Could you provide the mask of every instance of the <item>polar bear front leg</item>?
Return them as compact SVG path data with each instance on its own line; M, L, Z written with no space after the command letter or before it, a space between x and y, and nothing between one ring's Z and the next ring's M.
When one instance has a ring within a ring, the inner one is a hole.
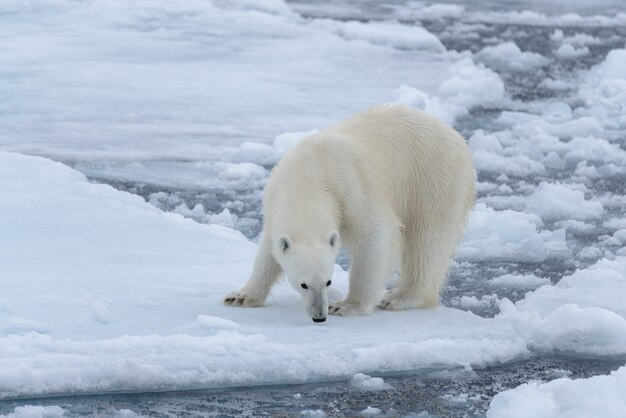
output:
M387 234L374 234L372 238L366 240L351 251L352 263L349 280L349 291L345 300L329 307L329 314L346 316L370 314L377 305L384 291L385 280L388 272L389 261L388 259L390 246L386 239L380 239Z
M271 252L271 244L268 238L264 236L261 240L250 279L238 292L233 292L224 298L224 303L229 306L256 307L263 305L272 287L279 278L282 273L282 269L275 259Z

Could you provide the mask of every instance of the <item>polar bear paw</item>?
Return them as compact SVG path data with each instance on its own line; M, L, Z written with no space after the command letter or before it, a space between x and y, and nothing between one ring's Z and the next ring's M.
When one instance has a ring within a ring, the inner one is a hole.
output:
M243 307L258 307L263 305L263 300L247 292L240 291L242 292L234 292L225 297L223 303L230 306Z
M379 304L379 308L386 310L393 310L422 309L431 308L437 306L438 302L437 300L428 301L421 298L412 297L408 297L405 295L391 291L386 294L384 298Z
M350 316L361 315L369 313L367 309L360 305L355 303L346 301L343 301L338 303L330 305L328 312L333 315Z

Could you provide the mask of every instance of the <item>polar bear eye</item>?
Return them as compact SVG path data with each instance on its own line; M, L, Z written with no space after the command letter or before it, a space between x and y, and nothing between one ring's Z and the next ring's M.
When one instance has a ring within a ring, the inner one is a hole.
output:
M305 283L301 283L301 288L306 289L308 289L308 287Z
M326 284L327 287L331 285L332 281L331 283L331 280L328 280Z

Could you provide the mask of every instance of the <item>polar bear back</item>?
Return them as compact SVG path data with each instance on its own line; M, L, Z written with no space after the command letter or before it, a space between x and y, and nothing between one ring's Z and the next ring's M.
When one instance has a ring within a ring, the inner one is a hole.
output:
M372 175L368 182L378 183L378 187L390 198L397 214L403 223L414 219L417 211L431 219L437 215L451 210L450 205L460 204L459 211L464 213L473 204L475 177L471 155L465 140L453 129L436 119L419 110L398 105L386 105L369 109L354 116L325 131L326 135L341 137L353 144L354 148L366 165ZM463 198L459 199L461 193Z
M304 139L288 152L274 169L265 189L264 206L265 227L272 236L287 233L293 236L311 236L313 224L320 231L349 222L370 222L366 218L385 219L404 228L421 223L444 230L448 224L459 231L474 198L475 176L470 152L464 140L456 131L421 111L399 105L384 105L364 111L332 127Z

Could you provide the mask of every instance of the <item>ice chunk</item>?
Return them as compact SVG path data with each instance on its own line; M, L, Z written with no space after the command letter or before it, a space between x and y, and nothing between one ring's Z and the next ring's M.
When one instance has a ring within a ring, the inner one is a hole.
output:
M626 229L621 229L615 232L614 231L613 237L617 239L621 244L622 246L626 245Z
M614 49L609 52L605 60L590 70L579 90L578 94L585 102L588 108L584 110L585 114L600 118L604 125L613 129L617 126L622 128L626 127L626 118L624 118L623 110L626 106L626 49Z
M493 68L501 70L518 71L527 71L544 66L549 64L550 60L540 54L526 51L521 51L518 45L510 41L493 46L489 46L482 49L476 56L478 60Z
M487 417L491 418L542 417L546 418L569 417L592 417L620 418L626 416L626 365L606 376L596 376L584 379L576 379L562 378L546 383L533 381L497 394L491 401Z
M0 418L61 418L66 416L67 411L59 406L55 405L51 406L41 406L27 405L25 406L15 407L13 412L5 415L0 415Z
M543 226L541 219L535 215L510 210L496 211L482 203L477 203L471 216L465 237L457 253L457 259L464 260L478 261L487 259L504 260L542 261L551 258L569 257L570 253L565 242L565 230L551 232L549 231L537 232L538 227Z
M378 408L377 408L369 406L365 409L363 410L358 414L361 416L374 416L379 415L383 412Z
M494 278L488 282L493 286L526 289L533 289L543 285L550 284L550 280L545 278L538 277L533 275L523 275L507 274Z
M366 41L376 45L387 45L403 49L419 49L440 52L445 51L445 48L438 38L423 27L415 25L406 25L395 22L381 22L371 21L367 22L351 21L344 22L338 21L325 21L318 24L323 25L334 25L329 27L341 36L347 39L352 40L357 39Z
M550 183L542 182L534 193L530 195L526 203L525 210L526 212L538 215L543 219L547 221L551 221L563 219L571 219L582 220L598 218L603 214L604 210L602 203L597 201L586 200L583 192L571 188L559 183Z
M382 378L376 377L372 377L368 375L360 373L356 373L350 380L350 385L360 390L373 391L387 390L392 389L392 386L384 381Z
M273 146L281 155L295 146L298 142L307 137L315 134L319 132L317 129L312 129L312 130L300 132L286 132L279 135L274 139Z
M323 418L327 417L326 413L321 409L316 409L318 410L305 410L301 411L300 415L301 417L310 418Z
M558 58L565 59L571 59L578 58L585 55L589 54L589 49L585 46L577 48L571 44L567 43L562 45L556 50L555 54Z
M437 91L438 96L445 102L468 108L480 105L487 105L501 102L505 96L504 84L498 74L480 65L476 65L470 58L466 58L455 64L450 68L451 77L438 86Z
M616 257L615 260L601 260L589 268L581 270L563 278L555 285L545 285L528 294L514 305L506 299L500 303L501 317L511 319L518 330L526 335L526 339L535 349L544 350L556 349L584 354L615 355L626 353L626 307L623 302L626 298L626 257Z

